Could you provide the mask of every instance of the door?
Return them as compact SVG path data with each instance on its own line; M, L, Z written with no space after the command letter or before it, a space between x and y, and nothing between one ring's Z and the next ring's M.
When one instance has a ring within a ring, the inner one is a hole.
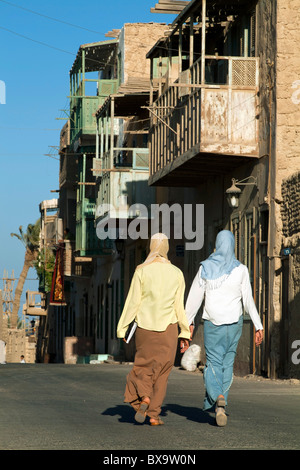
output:
M285 377L289 377L289 360L290 356L289 339L290 313L289 309L290 301L290 256L282 258L282 291L281 295L282 301L282 306L281 304L282 312L281 318L282 324L280 330L281 338L280 345L281 343L280 360L281 372Z

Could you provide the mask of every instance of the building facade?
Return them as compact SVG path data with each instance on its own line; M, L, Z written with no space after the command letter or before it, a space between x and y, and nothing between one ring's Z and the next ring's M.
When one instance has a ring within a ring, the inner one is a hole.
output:
M63 256L63 302L53 305L53 357L55 361L74 362L89 360L94 354L133 358L134 346L126 347L116 337L116 327L135 267L146 257L147 239L124 236L141 215L141 208L148 208L153 204L163 204L204 208L203 224L199 227L194 216L191 230L203 232L203 244L196 249L187 249L187 239L183 226L182 235L175 239L170 231L170 260L184 272L187 294L201 261L213 251L216 235L222 229L232 229L236 239L236 255L249 269L254 298L265 329L265 340L260 348L255 348L253 326L246 314L235 367L237 374L257 373L269 377L300 376L294 356L297 350L299 290L298 227L299 206L296 199L300 165L299 144L300 62L297 56L299 0L253 1L193 0L173 3L174 23L125 24L121 29L110 32L106 41L81 46L70 72L70 119L61 131L60 158L59 218L69 233L60 246ZM194 342L202 344L201 311L198 316ZM163 13L167 2L158 3L153 11ZM149 233L150 220L148 212L142 220ZM114 236L105 237L112 227Z
M174 20L168 36L157 42L148 55L152 64L152 72L160 63L159 95L153 98L153 116L150 128L150 155L151 163L149 183L153 186L165 187L166 194L171 186L181 188L183 193L178 200L182 205L191 202L205 204L205 234L203 247L199 252L185 252L185 273L189 287L201 261L213 251L216 234L222 229L231 229L236 236L236 254L239 260L248 266L255 300L265 329L265 341L259 349L254 347L252 323L246 316L243 337L240 343L235 369L243 374L256 372L271 377L290 373L292 350L288 336L286 303L281 300L286 296L285 290L289 282L284 277L285 256L282 251L284 237L282 232L281 189L282 181L299 168L299 105L297 97L299 61L294 54L300 31L293 15L300 2L264 1L247 2L193 1L189 3ZM202 326L200 322L195 341L201 341ZM287 344L283 354L282 343ZM230 206L227 199L232 195Z
M133 351L127 351L116 337L116 325L122 310L125 296L136 264L146 257L147 240L132 240L122 234L121 226L127 234L127 225L137 217L139 203L148 206L155 201L156 190L148 187L149 167L148 133L149 127L149 116L146 107L149 103L150 91L149 70L150 62L146 57L148 50L164 33L167 25L151 23L124 24L121 29L110 32L107 40L81 46L70 71L70 118L61 131L60 151L59 200L59 217L66 231L59 247L63 261L61 268L64 276L59 279L53 274L51 311L53 315L53 335L51 356L53 361L74 362L84 362L108 355L132 357ZM105 221L116 226L114 235L106 238L100 237L101 225L105 226ZM57 288L56 279L64 293L61 299L53 300L53 295ZM115 213L108 211L107 207L115 208Z

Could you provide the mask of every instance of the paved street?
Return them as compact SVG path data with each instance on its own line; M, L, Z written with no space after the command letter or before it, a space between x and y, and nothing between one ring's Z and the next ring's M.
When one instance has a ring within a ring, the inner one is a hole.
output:
M85 365L41 364L8 364L0 366L0 450L139 450L174 450L181 451L225 449L260 450L300 449L300 381L274 381L252 377L235 379L231 389L228 426L222 428L217 427L212 416L201 411L204 390L202 372L191 373L175 367L172 371L163 410L164 427L134 424L132 407L123 403L123 392L126 375L132 366L127 364L104 364Z

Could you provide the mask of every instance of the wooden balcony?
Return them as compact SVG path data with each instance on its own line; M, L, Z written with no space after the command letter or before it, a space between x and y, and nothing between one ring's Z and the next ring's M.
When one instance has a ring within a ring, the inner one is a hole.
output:
M78 274L79 271L78 266L87 266L86 262L92 261L90 258L94 256L104 256L111 254L112 246L110 242L100 240L97 236L95 224L96 201L91 199L85 198L85 199L77 203L76 216L76 237L74 265L75 272Z
M169 84L150 109L152 118L150 130L150 185L185 186L198 185L210 177L226 174L250 159L257 159L259 155L258 148L258 58L210 56L205 56L205 62L199 59L188 69L182 72L176 82ZM201 68L205 70L205 80L201 80Z
M115 52L117 46L118 40L112 39L110 40L81 45L78 52L70 72L70 121L72 124L70 132L70 143L74 144L81 138L81 145L93 145L96 132L96 127L95 112L103 103L110 94L115 92L119 81L114 77L100 79L94 77L101 71L105 71L106 67L111 67L111 59Z
M46 316L47 312L45 302L45 298L44 294L40 292L28 291L26 293L26 303L24 307L24 311L25 315L34 316Z
M82 87L78 88L71 100L71 121L73 124L70 136L71 143L73 143L79 138L87 140L91 136L91 142L94 143L96 132L96 123L95 114L98 109L103 103L108 96L116 91L118 83L118 80L94 80L85 79L85 84L90 83L96 83L97 85L98 94L94 96L85 95Z
M104 168L102 168L102 175L98 193L96 213L96 221L99 222L102 218L107 217L118 219L131 220L137 216L142 217L145 209L155 202L155 197L154 188L149 188L148 184L149 172L149 150L146 148L115 148L114 151L117 156L121 151L126 163L116 162L113 166L113 168L109 168L110 154L108 154L104 160Z
M133 82L128 83L119 88L119 94L110 97L96 115L98 122L98 136L96 154L93 164L93 173L97 180L97 204L95 217L97 226L104 219L115 219L116 226L123 221L124 225L134 218L143 216L146 211L155 201L155 189L148 186L149 172L149 150L147 146L148 126L149 119L148 114L144 108L149 101L149 81L140 80L140 84Z

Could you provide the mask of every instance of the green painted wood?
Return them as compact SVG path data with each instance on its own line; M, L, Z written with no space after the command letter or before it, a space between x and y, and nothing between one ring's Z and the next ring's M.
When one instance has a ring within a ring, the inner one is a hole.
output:
M102 105L108 96L116 92L118 83L118 80L108 80L105 79L101 80L90 80L88 81L98 82L98 96L86 96L82 94L83 90L83 86L79 86L75 94L73 88L72 93L74 93L70 96L71 118L72 127L71 130L71 144L80 136L85 135L96 135L96 119L94 115L95 113Z

